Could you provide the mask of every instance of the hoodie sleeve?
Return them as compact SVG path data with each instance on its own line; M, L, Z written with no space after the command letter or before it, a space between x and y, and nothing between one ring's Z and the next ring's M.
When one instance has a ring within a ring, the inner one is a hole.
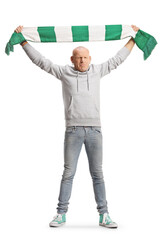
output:
M62 73L64 68L64 66L60 66L52 63L49 59L47 59L43 56L35 49L28 43L26 44L21 48L23 48L25 52L31 60L32 62L45 71L51 74L60 80L61 80Z
M99 73L100 71L101 78L106 75L110 73L111 71L115 69L127 58L130 53L130 50L126 47L124 47L120 50L119 50L115 56L111 58L107 61L101 64L99 64L97 65L98 69Z

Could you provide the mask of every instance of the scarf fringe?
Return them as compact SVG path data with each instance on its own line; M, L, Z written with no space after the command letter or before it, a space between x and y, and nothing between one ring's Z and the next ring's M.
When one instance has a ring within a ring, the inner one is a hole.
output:
M5 53L8 55L10 55L10 52L14 52L14 47L12 46L20 43L25 40L25 39L21 33L18 33L14 32L11 37L9 41L6 45L5 49Z
M151 35L141 30L139 30L136 35L134 39L135 42L138 47L138 48L142 50L144 54L144 60L146 60L151 54L151 53L157 44L157 42L155 38Z
M8 42L5 48L5 52L8 56L12 50L13 53L14 51L13 45L9 42Z
M151 54L151 53L157 44L157 42L155 38L154 37L150 37L150 38L147 43L143 50L144 54L144 60L146 60Z

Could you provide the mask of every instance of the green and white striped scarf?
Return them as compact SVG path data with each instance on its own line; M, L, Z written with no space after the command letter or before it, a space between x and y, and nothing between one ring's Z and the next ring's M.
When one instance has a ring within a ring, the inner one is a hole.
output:
M75 42L96 41L120 40L129 37L133 37L136 44L144 53L144 61L149 57L157 42L155 38L147 33L141 30L135 32L130 25L108 25L92 26L88 26L60 26L38 27L24 27L21 33L14 32L6 46L5 51L8 56L11 50L13 53L13 46L20 43L25 40L33 42Z

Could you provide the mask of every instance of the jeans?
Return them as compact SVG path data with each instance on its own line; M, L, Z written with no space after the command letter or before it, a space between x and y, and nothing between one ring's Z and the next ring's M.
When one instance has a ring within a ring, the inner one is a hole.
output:
M83 142L84 144L88 159L90 172L93 182L93 186L95 198L97 205L97 209L99 214L108 213L107 203L106 198L105 185L103 177L102 166L102 145L103 139L102 134L101 127L97 126L73 126L69 127L66 127L65 133L64 144L64 169L62 177L59 196L58 200L59 200L57 209L57 213L67 213L68 209L69 200L71 195L73 179L76 171L77 165L78 160Z

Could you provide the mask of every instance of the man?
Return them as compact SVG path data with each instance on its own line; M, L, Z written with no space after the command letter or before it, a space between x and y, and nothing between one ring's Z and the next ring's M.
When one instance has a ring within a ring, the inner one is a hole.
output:
M112 58L101 64L90 64L91 60L91 56L89 54L89 50L83 47L78 47L73 50L73 54L71 57L71 61L74 66L72 67L68 65L64 66L61 66L54 64L49 60L45 58L26 41L22 42L21 44L24 50L33 63L34 63L42 69L58 78L62 84L66 126L64 144L64 170L61 182L58 206L56 215L50 223L49 227L62 226L66 221L66 214L68 210L69 198L70 200L73 179L76 171L77 163L83 143L84 143L89 163L90 172L93 182L93 187L99 215L99 225L102 226L112 228L116 228L119 226L114 222L112 221L109 215L106 198L105 187L102 168L102 145L103 141L102 134L100 116L100 79L115 69L125 60L130 53L135 43L132 37L123 48ZM18 33L22 31L23 26L19 26L15 31ZM137 32L140 29L132 25L133 30Z

